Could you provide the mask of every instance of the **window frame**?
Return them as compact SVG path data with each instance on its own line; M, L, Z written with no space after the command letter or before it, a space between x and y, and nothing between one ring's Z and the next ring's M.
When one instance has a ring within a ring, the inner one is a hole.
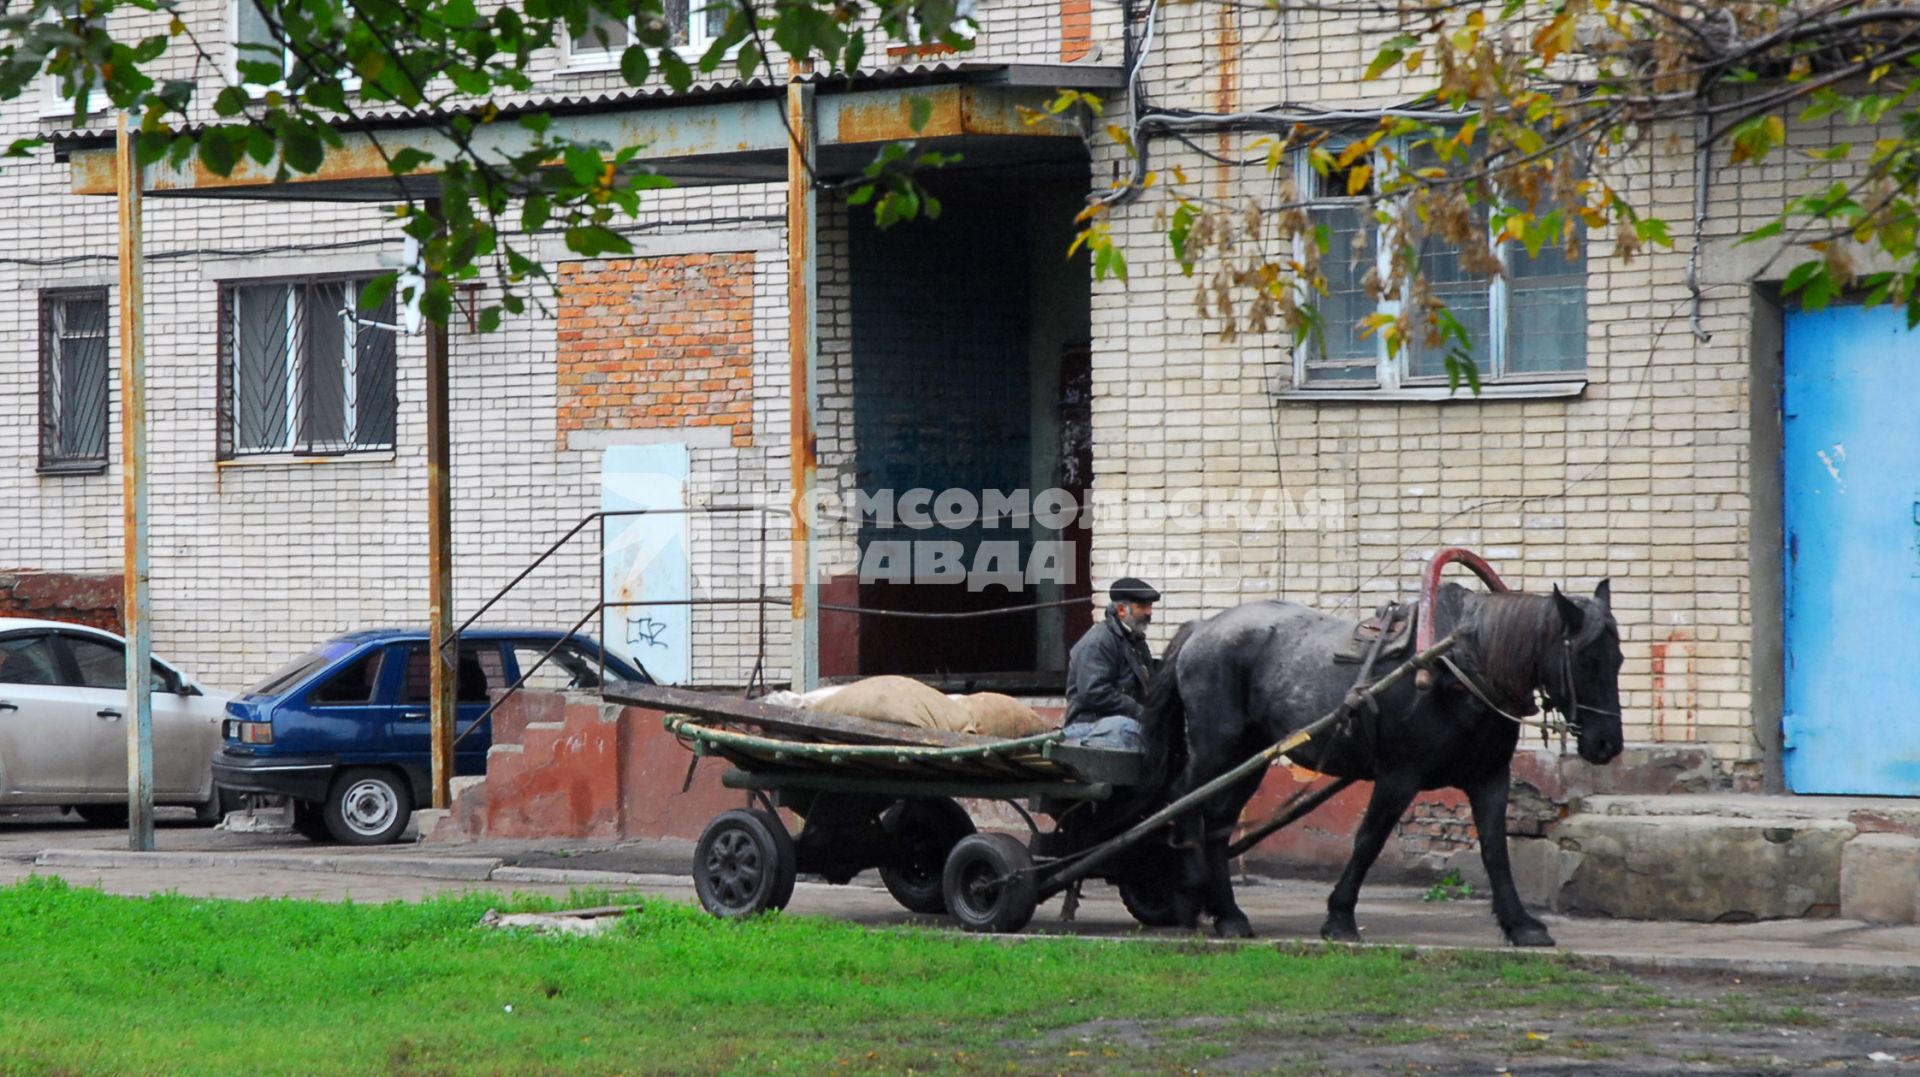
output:
M105 473L112 453L113 425L113 310L110 290L102 285L42 289L38 294L37 471L44 475ZM59 368L64 355L57 346L69 335L54 328L54 307L74 301L98 301L103 309L100 334L102 357L99 388L100 428L100 448L97 456L67 456L56 452L62 417L54 406L67 372Z
M50 633L52 642L61 659L63 680L59 687L93 691L124 692L126 688L124 675L127 645L125 639L68 630L56 630ZM118 651L122 684L103 687L85 684L83 667L73 647L76 642L88 643L109 651ZM149 655L150 691L163 694L182 694L188 686L186 677L156 656Z
M354 444L361 408L358 392L342 394L342 448L323 447L302 439L304 397L301 392L303 363L312 362L306 351L308 313L297 309L310 289L330 284L345 284L348 298L357 304L360 290L378 271L360 271L231 279L218 281L217 372L217 460L226 461L319 457L345 459L395 453L399 438L399 337L403 334L397 329L377 329L394 335L389 380L392 393L389 440L381 443ZM245 289L287 287L288 291L288 323L284 393L287 418L284 437L277 447L243 448L238 443L240 380L235 369L238 342L236 293ZM396 300L390 296L386 302L396 319L399 314ZM358 333L366 327L357 323L352 338L357 347Z
M375 647L331 665L331 675L315 680L304 692L305 705L310 709L361 708L380 705L387 662L387 648ZM354 701L323 700L319 697L322 692L346 675L353 667L365 662L372 662L372 669L368 679L369 691L366 699Z
M625 21L627 37L624 43L608 42L604 47L593 41L584 47L575 39L570 30L563 33L561 73L592 73L618 70L625 50L637 44L635 18L630 14ZM715 38L706 32L703 21L698 17L710 7L726 6L725 0L688 0L687 44L676 49L683 56L703 56ZM658 58L659 49L649 49L650 57ZM727 51L726 56L736 55L738 46Z
M30 641L30 645L45 646L48 655L52 660L52 681L47 683L6 680L0 680L0 685L37 688L67 687L61 682L70 679L65 650L60 644L54 631L47 629L27 629L13 631L0 636L0 644L23 640Z
M1590 356L1584 356L1578 370L1508 372L1507 368L1511 339L1511 253L1517 242L1509 240L1494 250L1506 272L1487 282L1488 356L1475 358L1481 369L1480 383L1484 386L1554 390L1575 381L1584 384L1590 373ZM1446 373L1421 375L1411 372L1411 342L1404 344L1397 355L1389 355L1384 334L1371 334L1375 345L1375 377L1370 381L1357 379L1344 381L1312 377L1313 348L1298 340L1292 351L1294 392L1317 394L1386 394L1450 389ZM1378 195L1371 181L1367 194L1350 196L1342 194L1322 195L1319 188L1326 179L1311 167L1308 149L1295 151L1294 167L1310 193L1304 197L1310 222L1318 223L1318 214L1326 209L1358 209L1370 223L1373 266L1383 279L1391 270L1390 258L1380 234L1382 226L1373 216L1383 207L1390 214L1398 212L1398 201ZM1397 318L1405 307L1399 299L1382 298L1374 304L1375 313ZM1323 299L1303 283L1299 286L1302 304L1317 304ZM1394 147L1403 160L1410 139L1394 139ZM1296 239L1295 260L1304 259L1303 239ZM1590 279L1582 250L1582 281ZM1336 141L1335 151L1352 142ZM1494 230L1490 221L1488 227L1490 244Z
M224 75L230 85L239 86L241 82L238 65L242 57L243 43L240 39L242 5L251 4L258 7L257 0L226 0L226 50ZM247 91L252 99L259 100L269 93L288 93L290 81L300 60L291 47L275 42L280 48L282 77L271 85L247 84ZM361 78L349 68L340 77L339 81L344 91L350 94L360 90ZM353 14L350 1L346 6L348 13Z

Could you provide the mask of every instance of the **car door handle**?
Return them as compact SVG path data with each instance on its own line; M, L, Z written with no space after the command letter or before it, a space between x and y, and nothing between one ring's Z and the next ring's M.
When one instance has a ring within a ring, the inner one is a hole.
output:
M122 712L108 708L100 710L96 712L97 717L104 719L117 721L122 718Z
M430 712L403 712L401 716L402 720L427 720L430 716Z
M14 704L9 701L0 700L0 711L17 711L19 708Z

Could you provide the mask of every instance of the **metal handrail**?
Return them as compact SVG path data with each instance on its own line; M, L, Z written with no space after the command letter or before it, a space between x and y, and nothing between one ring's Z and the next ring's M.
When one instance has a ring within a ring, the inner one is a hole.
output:
M464 730L457 730L452 744L457 745L482 725L595 616L603 619L596 641L599 661L598 680L603 691L606 683L606 645L604 617L606 610L635 607L717 605L754 605L760 607L759 643L754 676L758 676L766 655L765 609L771 606L791 604L792 598L766 594L764 549L766 540L765 515L781 515L789 510L751 504L658 509L600 510L587 514L459 625L442 644L441 650L457 645L463 634L538 569L594 522L601 523L598 582L601 598L558 640L530 666ZM604 600L606 521L610 519L658 515L697 514L763 514L760 537L762 556L757 559L762 574L754 596L731 598L658 599L610 602ZM944 612L885 609L818 603L819 611L852 614L857 616L925 620L968 620L1027 613L1045 609L1078 606L1091 598L1058 600L984 610Z

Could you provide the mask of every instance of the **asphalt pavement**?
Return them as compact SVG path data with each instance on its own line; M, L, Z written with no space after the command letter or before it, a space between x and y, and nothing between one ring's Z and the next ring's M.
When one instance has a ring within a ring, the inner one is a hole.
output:
M193 826L186 814L161 813L154 853L128 853L125 831L91 828L55 810L0 811L0 885L42 874L128 896L161 892L234 899L285 897L370 902L413 899L453 892L531 892L563 897L582 888L692 901L691 848L686 842L549 842L449 846L401 844L368 849L316 844L287 833L249 833ZM1561 950L1632 969L1833 977L1887 977L1920 981L1920 926L1874 926L1841 918L1713 924L1572 918L1543 915ZM1484 899L1429 901L1423 888L1383 885L1364 890L1357 917L1369 942L1420 947L1505 948ZM1329 883L1244 877L1238 882L1241 900L1263 941L1315 943ZM841 886L802 880L788 911L879 925L947 923L943 918L916 916L901 910L870 875ZM1139 939L1192 939L1190 932L1140 930L1107 886L1090 886L1073 922L1062 922L1058 900L1043 906L1027 934L1074 934Z

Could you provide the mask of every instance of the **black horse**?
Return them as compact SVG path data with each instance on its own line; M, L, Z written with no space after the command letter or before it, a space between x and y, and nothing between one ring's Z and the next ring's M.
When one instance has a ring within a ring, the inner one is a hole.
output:
M1577 729L1579 755L1595 765L1610 762L1622 749L1617 680L1622 654L1606 581L1591 599L1564 595L1480 594L1449 583L1437 595L1434 639L1453 633L1458 640L1430 688L1418 688L1409 677L1379 696L1377 713L1361 708L1346 724L1291 753L1294 760L1321 773L1373 781L1373 791L1349 861L1330 896L1322 936L1336 941L1359 941L1354 911L1361 883L1399 819L1422 790L1459 787L1469 799L1499 925L1513 945L1554 945L1543 924L1524 910L1513 882L1505 836L1510 766L1524 718L1535 714L1536 691ZM1239 607L1183 627L1170 647L1142 718L1150 750L1167 769L1170 797L1191 790L1337 707L1353 686L1355 666L1335 664L1334 653L1353 633L1353 623L1290 602L1268 601ZM1204 910L1221 936L1251 936L1251 926L1233 898L1226 848L1241 811L1260 781L1257 774L1208 801L1186 832L1179 915L1190 927Z

